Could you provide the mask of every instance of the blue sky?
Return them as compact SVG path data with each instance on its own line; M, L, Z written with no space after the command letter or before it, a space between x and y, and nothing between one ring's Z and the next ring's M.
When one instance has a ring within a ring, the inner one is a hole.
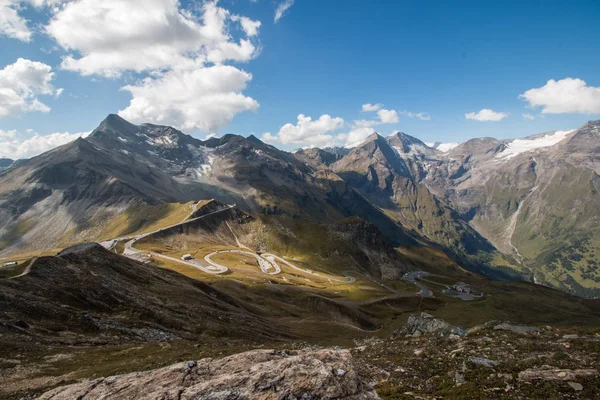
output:
M316 145L350 145L375 130L386 135L398 129L426 141L459 142L481 135L507 139L552 130L577 128L589 119L600 119L600 4L596 1L380 1L257 0L222 0L218 2L159 0L7 0L0 13L0 155L30 156L96 127L107 114L119 112L132 121L171 124L199 138L231 132L245 135L254 134L284 149ZM94 7L100 16L106 9L124 18L111 30L92 13L82 13ZM203 16L221 15L222 26L211 25L209 30ZM149 20L148 15L172 16L167 23ZM362 112L364 104L382 104L369 112ZM2 99L2 88L13 91L11 99ZM178 25L183 21L196 27L187 32ZM12 69L19 58L46 65L21 63ZM22 83L35 74L36 80L28 88ZM275 23L276 10L289 6ZM250 22L245 29L239 19L243 16ZM15 92L24 103L15 107ZM74 60L71 64L63 62L65 55ZM387 110L383 119L376 111ZM46 106L32 105L35 99Z

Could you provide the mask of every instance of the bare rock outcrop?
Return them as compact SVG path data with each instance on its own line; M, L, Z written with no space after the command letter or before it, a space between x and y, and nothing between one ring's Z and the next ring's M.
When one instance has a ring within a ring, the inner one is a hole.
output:
M198 399L213 400L256 399L260 400L281 399L330 399L363 400L380 399L375 391L361 379L355 370L350 352L345 350L325 350L310 350L292 351L256 350L234 355L220 359L203 359L199 361L190 361L155 370L134 373L95 380L56 388L42 395L39 399L54 400L81 398L90 399L172 399Z
M460 327L454 326L441 319L434 318L430 313L420 312L422 313L413 314L409 316L406 326L406 333L413 335L429 334L444 335L454 334L457 335L463 335L465 330Z

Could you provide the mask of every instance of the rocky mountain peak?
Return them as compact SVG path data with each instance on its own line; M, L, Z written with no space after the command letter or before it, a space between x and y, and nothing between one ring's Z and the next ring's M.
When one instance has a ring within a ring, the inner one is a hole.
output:
M391 140L396 139L402 141L403 143L410 144L425 144L420 140L403 132L396 132L388 137L388 140Z
M385 142L385 138L380 134L376 132L367 137L362 143L361 145L363 145L372 142Z
M183 133L172 127L145 123L140 125L136 125L127 121L116 114L109 114L92 133L89 137L90 141L102 147L110 149L124 149L131 152L136 146L139 150L148 146L169 148L184 147L189 144L196 146L200 145L201 141Z
M347 157L355 153L360 154L366 151L371 157L377 152L381 152L387 157L393 157L393 151L390 145L386 139L378 133L373 133L357 146L352 149L351 150Z
M263 142L254 135L251 135L247 137L247 140L251 142L259 144L264 145L264 142Z
M139 127L127 121L118 115L116 114L109 114L92 133L91 136L98 135L102 133L113 133L117 132L121 134L126 134L130 135L134 134L139 131Z
M436 150L431 148L419 139L402 132L398 132L386 138L389 143L401 156L406 155L416 155L433 157L437 154Z
M576 140L580 139L584 137L596 142L599 142L600 136L600 120L596 120L594 121L589 121L579 129L575 131L573 135L569 140Z

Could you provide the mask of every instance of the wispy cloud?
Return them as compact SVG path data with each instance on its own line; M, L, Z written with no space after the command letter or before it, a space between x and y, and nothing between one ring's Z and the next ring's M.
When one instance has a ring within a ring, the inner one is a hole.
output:
M294 3L295 0L284 0L278 4L275 10L274 22L277 23L283 16L288 9L291 8Z
M417 113L404 110L399 111L400 115L405 116L409 118L416 118L424 121L428 121L432 119L429 113L425 112L421 112Z
M530 120L533 120L537 118L533 115L529 113L524 113L522 114L523 118Z

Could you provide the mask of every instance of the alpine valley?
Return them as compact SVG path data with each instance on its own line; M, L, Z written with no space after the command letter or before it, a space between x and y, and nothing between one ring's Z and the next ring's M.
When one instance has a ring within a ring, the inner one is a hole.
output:
M461 144L427 144L402 132L385 137L375 133L353 148L307 148L287 153L252 136L227 135L202 141L167 126L133 124L116 115L110 115L89 135L25 161L0 160L0 397L12 399L131 398L205 399L300 398L354 399L401 398L491 398L501 391L505 398L544 398L575 391L580 398L592 398L600 380L597 351L600 322L600 121L591 121L574 131L554 131L515 140L473 139Z
M463 268L497 279L519 279L538 283L585 297L598 297L600 286L598 259L600 252L600 121L591 121L575 131L554 131L515 140L473 139L459 145L430 147L416 138L400 132L385 138L375 133L355 148L310 148L287 153L251 137L232 135L201 141L167 126L133 125L116 115L110 115L86 139L81 139L12 166L6 159L0 177L0 256L66 247L77 243L123 237L178 218L186 202L213 199L281 225L292 224L327 224L355 216L372 226L392 245L438 248ZM386 271L392 276L403 273Z

